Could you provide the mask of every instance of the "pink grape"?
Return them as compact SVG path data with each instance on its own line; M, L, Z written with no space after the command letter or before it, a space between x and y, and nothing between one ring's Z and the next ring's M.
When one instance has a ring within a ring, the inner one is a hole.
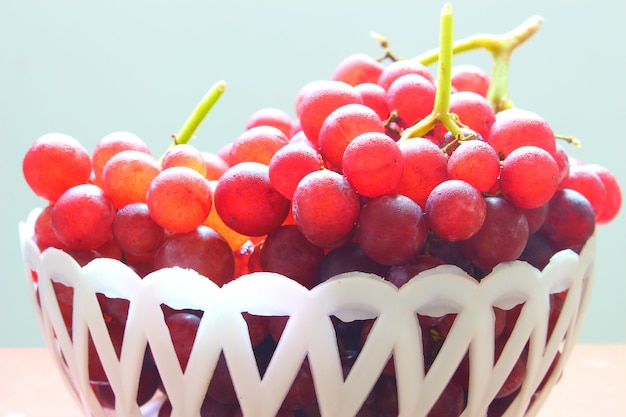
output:
M273 155L281 148L289 142L288 136L276 127L270 126L255 126L241 133L234 141L230 150L229 161L230 165L235 165L241 162L256 162L268 165Z
M486 98L490 82L490 76L488 72L477 66L469 64L465 64L463 65L458 65L453 67L451 73L451 82L453 87L458 91L471 91L480 95Z
M269 107L263 108L256 111L249 117L246 123L246 130L259 126L271 126L278 129L287 137L291 137L291 133L293 128L293 122L288 113L281 109Z
M306 174L322 169L322 162L320 156L316 150L310 146L302 142L294 142L286 145L275 153L269 164L269 177L271 182L275 189L285 197L291 199L298 183Z
M450 100L450 106L449 111L457 115L463 124L476 132L484 138L489 136L489 133L496 118L494 111L489 102L485 97L480 94L468 91L461 91L451 95Z
M356 90L348 84L340 81L317 81L309 85L305 88L297 105L297 112L299 116L301 126L304 133L310 141L316 144L318 143L318 136L323 123L330 113L342 106L348 104L362 104L362 99Z
M139 137L131 133L122 131L118 131L104 136L97 144L92 154L92 160L94 179L94 184L101 186L102 180L102 171L110 158L116 154L124 150L131 150L140 151L149 154L151 153L147 144Z
M562 187L572 189L581 193L589 202L593 207L596 218L602 213L607 196L604 184L598 175L593 170L588 169L586 165L575 165L575 166L570 167L568 179L562 183Z
M387 65L379 77L377 83L386 90L388 90L391 84L400 77L407 74L415 74L420 75L430 82L434 84L434 79L428 67L415 60L399 60Z

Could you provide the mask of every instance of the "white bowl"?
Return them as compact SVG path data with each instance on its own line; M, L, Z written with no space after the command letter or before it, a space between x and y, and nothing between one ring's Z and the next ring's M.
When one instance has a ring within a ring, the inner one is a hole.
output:
M46 342L86 415L136 417L156 414L165 397L160 393L140 408L135 400L144 353L148 344L173 408L172 416L184 417L197 416L219 356L223 351L244 416L274 417L305 357L309 360L321 417L355 416L392 354L395 362L400 416L425 417L466 354L470 356L470 378L464 417L482 417L524 348L528 350L525 381L505 416L535 416L556 382L577 339L590 294L596 246L594 235L579 254L569 250L558 252L542 272L520 260L499 265L479 283L455 266L445 265L423 272L399 289L385 281L363 273L344 273L310 290L282 276L268 272L246 275L220 287L194 271L177 268L160 269L142 279L123 263L110 259L97 259L82 268L68 254L52 248L41 253L31 238L36 211L20 227L25 275ZM287 315L291 317L262 379L259 373L242 311L258 315ZM190 308L204 311L185 374L181 371L161 308L162 302L173 308ZM331 315L346 321L378 318L348 377L344 380ZM457 313L456 320L431 367L425 365L417 313L432 316ZM129 311L120 359L115 355L96 294L129 300ZM102 407L89 382L87 367L88 333L92 337L116 398L114 410ZM494 307L508 309L525 302L510 338L498 360L494 364ZM53 280L74 288L72 338L67 331L52 285ZM566 290L567 296L560 316L550 338L546 338L551 294ZM543 381L557 354L561 356L547 381Z

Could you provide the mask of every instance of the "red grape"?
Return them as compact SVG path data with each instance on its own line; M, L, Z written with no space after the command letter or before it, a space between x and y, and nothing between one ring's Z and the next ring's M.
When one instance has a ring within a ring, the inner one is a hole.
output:
M556 159L556 145L553 131L547 122L535 113L518 108L512 108L501 111L496 115L496 119L491 128L489 135L486 139L498 153L504 157L508 156L513 150L519 147L529 145L536 146L545 150Z
M577 191L567 188L556 191L549 203L548 215L540 230L543 235L549 239L555 250L559 250L569 248L576 250L580 249L595 230L595 214L591 205L587 199Z
M111 157L120 152L126 150L135 150L150 154L150 150L147 144L137 136L128 132L119 131L107 135L100 140L96 146L92 154L92 160L94 179L94 184L101 186L102 182L102 171L105 165Z
M289 201L274 188L270 182L268 166L257 162L244 162L233 166L226 171L215 187L215 209L224 223L238 233L248 236L263 236L282 224L289 212Z
M606 168L596 164L585 164L586 168L592 171L599 177L603 184L606 192L606 197L602 211L596 217L597 224L605 224L614 219L620 209L622 200L622 195L620 187L614 175Z
M341 244L352 231L356 222L360 208L360 203L358 195L347 179L334 171L326 170L319 170L306 175L299 183L294 193L292 202L293 206L292 210L296 225L305 236L316 245L323 247L335 247Z
M172 147L165 152L161 161L161 170L177 166L184 166L195 170L203 176L206 176L206 164L201 152L194 146L187 144L179 144Z
M422 207L424 207L429 194L440 183L448 179L447 170L447 164L448 160L446 154L436 145L428 139L420 138L415 138L400 143L399 147L403 155L404 163L404 168L403 175L395 192L407 196L416 202Z
M394 194L387 194L371 200L362 207L356 230L356 238L359 245L370 258L379 263L387 265L398 265L408 262L417 255L425 246L427 235L427 227L422 210L419 205L409 198L405 196Z
M491 189L496 183L500 174L500 161L498 156L494 149L487 143L479 140L470 140L462 142L449 157L447 168L448 178L466 181L481 192L485 192Z
M272 126L257 126L249 129L240 134L234 141L230 150L229 161L230 165L235 165L241 162L257 162L268 165L273 155L281 148L289 142L287 135L277 128Z
M47 134L40 137L29 147L22 161L22 169L24 178L35 194L54 203L66 190L76 185L88 183L90 179L92 169L90 156L86 149L76 139L64 134Z
M559 173L556 161L547 151L535 146L522 146L515 149L504 159L500 179L501 192L507 200L518 207L526 209L535 208L546 204L557 189Z
M355 137L347 146L343 155L342 165L344 174L360 195L367 197L375 197L392 192L398 185L402 177L404 166L403 155L395 141L385 134L376 132L368 132Z
M449 111L455 114L459 117L461 123L476 132L484 138L488 137L492 126L496 118L494 111L489 102L483 95L469 91L461 91L451 95Z
M318 269L324 255L324 250L310 242L298 229L295 225L286 225L278 228L269 233L262 246L260 253L260 259L261 265L264 271L279 273L296 281L306 287L311 288L317 283Z
M259 126L271 126L279 130L287 137L291 137L291 133L293 128L293 123L290 116L284 111L280 109L267 107L269 108L263 108L256 111L249 117L246 123L246 130Z
M406 74L395 80L389 87L387 91L387 106L390 111L396 111L399 118L401 127L406 128L430 114L433 108L435 100L435 87L433 83L422 76L417 74Z
M157 224L151 216L148 207L145 203L132 203L118 210L115 216L112 226L113 237L122 251L135 255L145 255L153 252L158 248L165 236L165 232L163 228Z
M54 231L59 240L65 245L73 249L95 249L102 245L112 238L112 225L115 215L115 206L99 187L91 184L80 184L69 189L61 195L52 208L51 223Z
M182 371L185 372L195 339L198 328L200 324L200 317L192 313L180 312L167 316L164 323L167 325L174 348Z
M184 233L175 233L166 239L156 253L154 262L157 269L173 267L189 268L210 279L220 286L232 280L234 275L234 255L227 241L220 235L212 229L206 226L201 226L194 230ZM204 256L197 256L200 252Z
M162 227L172 232L189 232L201 225L210 213L212 205L212 194L209 182L206 178L196 171L187 167L173 167L164 170L157 175L149 186L146 197L148 208L153 219Z
M599 176L585 165L576 165L570 167L568 179L562 183L562 187L572 189L581 193L589 202L593 208L596 218L602 213L607 195L604 185Z
M353 87L346 83L339 81L317 81L310 84L304 88L296 105L302 129L304 133L310 141L316 144L318 143L318 136L322 125L327 116L335 110L340 107L347 104L361 104L362 100L358 92Z
M319 149L324 161L334 168L341 169L343 154L348 144L355 138L361 134L371 132L384 132L383 124L375 111L362 104L348 104L338 108L328 115L324 121L320 129L318 139Z
M365 54L354 54L345 58L336 66L331 75L331 80L342 81L350 85L355 86L364 83L376 83L384 69L384 66L379 62L373 58Z
M487 205L486 217L480 230L472 237L459 243L462 253L478 267L487 272L500 263L517 259L521 254L526 245L528 237L528 226L526 218L521 210L502 198L494 197L488 197L484 199Z
M420 75L430 82L434 84L434 78L427 67L416 60L399 60L387 65L379 77L377 83L386 90L388 90L391 84L400 77L407 74L415 74Z
M128 204L138 202L146 202L146 195L149 187L153 179L160 173L161 169L157 161L150 155L144 152L132 150L126 150L118 153L111 157L104 167L102 174L102 181L104 190L114 203L118 209Z
M370 83L364 83L354 86L355 90L360 94L363 104L375 111L381 120L386 120L389 115L386 99L386 90L378 84Z
M471 91L480 95L486 98L490 82L490 74L482 68L469 64L453 66L451 76L451 84L458 92L463 91Z
M322 165L321 159L317 151L308 145L302 142L294 142L286 145L275 153L270 161L269 168L269 177L271 182L275 189L285 197L291 199L297 185L302 178L307 174L321 169Z
M453 241L465 240L476 234L483 224L486 214L486 203L481 193L469 183L459 180L447 180L435 187L430 194L425 205L425 215L427 224L433 233L446 240Z

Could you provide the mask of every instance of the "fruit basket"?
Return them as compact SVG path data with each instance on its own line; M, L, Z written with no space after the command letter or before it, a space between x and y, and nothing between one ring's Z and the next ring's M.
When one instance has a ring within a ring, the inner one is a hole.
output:
M49 248L43 255L31 239L33 218L21 225L22 245L29 284L36 275L39 290L31 292L47 344L87 415L108 416L112 410L104 407L88 377L88 334L92 338L116 399L112 404L115 415L138 416L155 414L166 397L158 393L140 409L136 399L148 344L162 384L177 415L197 415L222 352L225 358L244 415L275 416L306 357L314 383L316 402L321 416L356 415L379 382L391 355L394 362L399 415L424 416L447 387L465 357L469 356L467 400L462 416L486 415L488 408L500 406L496 396L515 369L520 357L524 356L523 382L509 400L507 416L535 415L561 373L578 335L591 290L595 252L595 238L591 238L579 255L569 249L555 254L543 271L518 261L500 265L479 283L457 267L446 264L420 274L399 290L382 279L360 272L344 273L310 290L279 274L256 272L219 287L193 271L177 268L161 269L142 279L125 265L113 259L98 259L82 268L65 252ZM163 304L175 309L204 311L186 373L182 373L161 308ZM264 316L290 316L262 379L243 312ZM333 321L337 319L347 323L376 319L376 324L346 377ZM417 315L435 317L454 314L454 323L432 364L425 363L423 336ZM97 295L130 301L121 353L117 357ZM516 306L523 306L498 359L494 364L495 307L509 312ZM58 282L74 289L72 337L68 332L52 282ZM551 296L565 293L557 320L551 321Z
M591 292L596 251L596 226L610 222L621 208L621 190L608 169L572 159L556 140L578 143L573 137L555 134L540 115L515 107L507 92L510 53L539 29L542 20L535 16L505 35L479 35L453 42L451 5L446 5L441 13L440 46L413 59L396 59L383 36L374 35L386 51L378 60L357 53L338 64L330 79L304 85L295 100L296 119L279 109L263 109L251 116L243 133L217 153L201 152L188 142L199 124L225 90L225 82L217 82L202 100L163 155L155 159L142 139L123 131L103 137L91 154L75 139L63 134L43 134L28 150L21 165L28 185L49 204L33 211L19 227L25 276L44 338L82 411L88 416L361 417L516 417L536 415L564 368L579 333ZM452 69L453 54L484 47L494 56L491 75L471 65ZM426 65L438 62L436 81Z

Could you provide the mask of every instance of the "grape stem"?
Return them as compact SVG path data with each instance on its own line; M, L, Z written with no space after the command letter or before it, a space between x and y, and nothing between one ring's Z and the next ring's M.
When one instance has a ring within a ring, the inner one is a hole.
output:
M225 81L220 81L215 83L199 103L190 115L178 133L174 136L174 140L170 147L170 148L178 144L183 144L188 142L192 138L195 131L211 109L219 99L225 91L226 85Z
M452 7L450 3L446 3L443 8L440 17L439 48L437 49L436 60L438 60L438 74L435 101L433 111L427 116L414 125L404 130L399 141L400 142L413 137L421 137L435 127L438 123L442 123L455 137L463 135L459 126L460 124L457 117L449 112L451 89L451 75L453 51L453 29L454 24Z
M539 30L543 22L543 17L535 15L528 19L511 31L499 35L489 34L476 34L455 42L452 41L453 27L452 7L446 3L441 15L439 47L413 58L424 65L428 65L438 62L438 69L437 92L435 106L431 114L403 132L400 141L415 137L421 137L433 128L440 122L456 137L461 136L459 119L453 114L449 113L449 100L451 89L451 64L453 55L459 53L483 48L492 54L491 83L486 97L496 112L515 106L509 97L508 85L509 65L510 56L515 48L523 43Z

